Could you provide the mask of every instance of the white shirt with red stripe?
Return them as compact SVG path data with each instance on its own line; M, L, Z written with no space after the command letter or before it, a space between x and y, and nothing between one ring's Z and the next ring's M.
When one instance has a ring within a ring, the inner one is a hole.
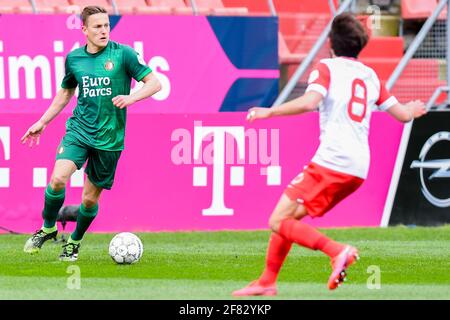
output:
M309 78L307 92L313 90L323 95L324 99L319 107L320 117L320 145L312 161L320 165L333 170L365 179L368 175L370 160L370 152L368 140L369 128L371 115L376 106L383 111L398 103L397 99L391 95L379 79L374 70L355 59L340 57L329 59L323 59L316 65Z

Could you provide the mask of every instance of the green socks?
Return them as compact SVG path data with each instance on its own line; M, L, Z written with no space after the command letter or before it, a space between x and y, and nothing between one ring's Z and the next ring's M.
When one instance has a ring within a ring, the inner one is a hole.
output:
M41 229L46 233L51 233L57 230L56 222L59 210L60 210L64 202L65 196L65 188L59 191L53 190L50 185L48 185L45 192L45 203L43 212L44 224ZM98 212L98 204L91 208L87 208L82 204L81 204L77 218L77 225L68 242L79 243L87 230L94 219Z
M57 227L55 223L55 226L51 228L47 228L43 226L41 229L43 231L48 234L49 234L53 232L57 231Z
M78 240L73 240L72 237L73 236L69 237L68 242L69 243L80 244L81 242L81 240L76 241Z
M56 222L58 213L64 202L65 196L65 188L59 191L53 190L50 185L48 185L45 192L45 202L44 209L42 214L44 219L44 224L42 230L47 233L51 232L56 231Z
M75 231L72 234L70 238L74 244L75 243L81 241L85 233L94 219L98 212L98 204L91 208L87 208L82 204L81 204L78 215L77 219L77 223Z

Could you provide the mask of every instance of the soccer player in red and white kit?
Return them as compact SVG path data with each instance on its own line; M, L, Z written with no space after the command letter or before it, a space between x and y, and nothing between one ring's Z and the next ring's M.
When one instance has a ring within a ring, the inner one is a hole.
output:
M277 295L276 281L279 271L293 243L314 250L320 250L331 258L332 272L327 284L330 290L336 289L345 279L346 269L358 259L358 250L350 245L339 243L327 237L314 228L302 222L302 218L308 215L314 218L320 217L361 186L368 174L370 158L368 140L369 124L373 107L377 105L380 110L385 111L401 122L408 122L425 114L427 110L422 102L414 101L404 105L398 102L381 83L374 70L357 60L358 55L368 41L368 36L362 24L352 14L344 13L334 17L330 38L332 58L321 60L310 74L306 93L300 97L274 108L250 108L247 118L251 121L278 116L300 114L318 109L320 113L320 145L309 165L288 185L270 217L269 224L272 231L267 252L265 268L259 279L242 289L233 292L234 296Z

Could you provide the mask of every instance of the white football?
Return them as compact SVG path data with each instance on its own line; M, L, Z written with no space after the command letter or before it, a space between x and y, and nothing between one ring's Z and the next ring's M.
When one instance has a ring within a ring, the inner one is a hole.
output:
M135 234L127 232L123 232L116 235L111 241L109 245L109 253L111 257L116 263L121 264L132 264L138 262L142 256L143 252L143 245L141 241Z

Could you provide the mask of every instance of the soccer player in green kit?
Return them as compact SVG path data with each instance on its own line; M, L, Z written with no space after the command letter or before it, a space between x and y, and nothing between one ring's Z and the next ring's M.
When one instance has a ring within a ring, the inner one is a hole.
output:
M161 85L150 69L131 47L114 42L109 40L110 26L107 10L96 6L87 6L82 12L81 17L83 24L82 30L87 39L86 45L69 53L66 59L65 74L61 87L49 108L39 120L29 128L21 140L23 144L28 141L30 146L39 144L39 139L45 128L62 110L69 102L77 86L79 87L78 103L66 125L66 133L57 150L56 160L50 183L46 188L43 214L44 224L25 244L24 251L28 253L37 253L45 241L56 237L57 233L56 219L65 197L65 187L72 174L86 163L86 176L76 228L63 248L60 261L76 261L83 236L98 212L98 202L103 189L111 189L118 161L124 146L124 137L127 107L140 100L150 97L161 89ZM130 95L131 78L144 82L142 88Z

